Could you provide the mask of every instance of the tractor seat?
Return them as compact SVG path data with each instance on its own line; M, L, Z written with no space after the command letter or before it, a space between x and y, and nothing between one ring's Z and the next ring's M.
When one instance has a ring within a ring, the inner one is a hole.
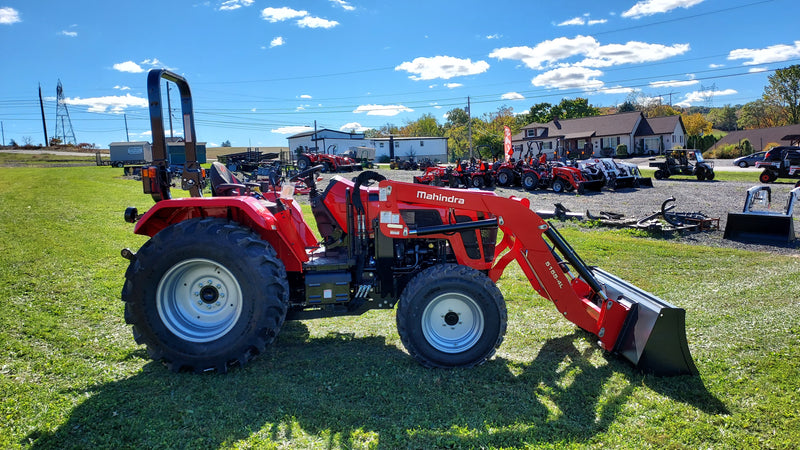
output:
M248 187L235 177L233 173L228 170L224 165L218 162L214 162L211 167L209 175L211 186L212 196L233 196L244 195L249 191Z
M209 174L211 186L212 196L218 197L223 196L239 196L250 195L256 197L266 208L275 213L281 209L276 203L265 199L256 192L251 191L251 187L256 187L260 185L256 183L243 183L224 165L218 162L213 162Z

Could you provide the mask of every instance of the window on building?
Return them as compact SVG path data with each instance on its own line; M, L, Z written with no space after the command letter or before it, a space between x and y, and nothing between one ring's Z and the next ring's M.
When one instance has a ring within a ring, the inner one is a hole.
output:
M379 145L380 148L384 148L384 143L382 142L380 142Z
M527 129L526 132L526 137L536 137L536 129Z
M424 141L420 141L419 146L420 144L420 147L424 146Z

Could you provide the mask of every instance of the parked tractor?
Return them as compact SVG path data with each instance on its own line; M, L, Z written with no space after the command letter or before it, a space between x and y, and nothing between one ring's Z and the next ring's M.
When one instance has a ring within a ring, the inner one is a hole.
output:
M313 166L320 165L324 172L349 172L362 170L362 165L356 162L351 158L346 156L336 155L328 153L309 152L302 153L297 157L296 165L299 171L304 171Z
M654 177L658 180L666 179L673 175L683 175L696 176L697 180L713 180L715 175L713 168L713 162L705 161L700 150L675 149L668 152L664 161L652 162L648 165L655 168Z
M771 149L766 153L763 160L755 162L755 166L764 170L759 177L760 182L765 183L769 183L773 182L779 178L800 178L800 147L779 146Z
M293 177L310 185L309 200L321 241L315 236L290 191L258 193L240 182L220 164L212 165L211 197L203 196L204 179L200 167L194 162L196 137L190 90L185 78L165 70L153 70L148 76L154 162L143 169L143 187L157 203L141 215L134 207L126 210L126 220L135 223L134 232L150 238L137 252L126 249L121 254L130 261L122 291L126 322L132 325L135 341L146 346L150 357L164 362L172 371L227 371L231 365L244 365L274 341L285 321L359 315L371 310L396 308L397 331L407 352L423 366L440 368L473 367L491 358L504 339L508 316L503 295L496 285L508 264L516 260L535 292L551 301L562 317L595 336L601 348L620 355L642 370L660 375L697 374L685 337L685 311L603 270L585 264L557 230L531 210L528 200L476 190L458 190L389 180L370 170L350 180L334 175L323 192L314 185L321 165L310 167ZM176 83L181 95L187 160L181 184L192 196L172 199L165 150L160 79Z

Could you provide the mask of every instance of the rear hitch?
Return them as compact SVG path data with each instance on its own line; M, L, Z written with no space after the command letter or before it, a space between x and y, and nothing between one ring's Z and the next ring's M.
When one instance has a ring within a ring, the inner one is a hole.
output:
M126 259L132 262L136 260L137 256L135 252L128 248L123 248L121 251L121 256Z

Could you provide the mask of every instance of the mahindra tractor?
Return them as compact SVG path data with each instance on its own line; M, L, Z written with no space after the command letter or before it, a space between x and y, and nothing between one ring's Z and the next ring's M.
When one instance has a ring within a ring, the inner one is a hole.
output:
M296 163L298 170L303 171L312 166L321 165L323 172L339 172L343 171L348 172L362 170L362 165L348 156L336 155L329 153L308 152L298 155Z
M231 366L246 364L275 340L285 321L360 315L370 310L396 310L396 327L407 353L425 367L447 368L476 366L491 358L504 339L507 323L506 299L496 284L509 264L518 263L535 293L549 300L562 317L594 336L602 349L621 356L640 369L660 375L697 374L685 337L685 311L603 270L584 263L559 232L530 208L529 200L476 190L461 190L388 180L374 171L364 171L352 180L335 175L324 189L316 187L317 164L293 177L310 185L309 200L319 239L305 219L288 182L281 192L261 192L240 181L221 164L212 164L208 178L194 159L196 138L190 90L185 78L165 70L154 70L147 75L154 160L142 170L143 189L156 203L141 215L134 207L126 210L126 220L135 224L134 233L150 237L136 252L126 249L121 253L129 262L122 291L126 322L131 324L135 341L146 346L150 357L164 362L172 371L227 371ZM165 142L160 79L176 83L181 96L187 162L180 184L191 196L172 199ZM210 196L204 185L210 179Z

